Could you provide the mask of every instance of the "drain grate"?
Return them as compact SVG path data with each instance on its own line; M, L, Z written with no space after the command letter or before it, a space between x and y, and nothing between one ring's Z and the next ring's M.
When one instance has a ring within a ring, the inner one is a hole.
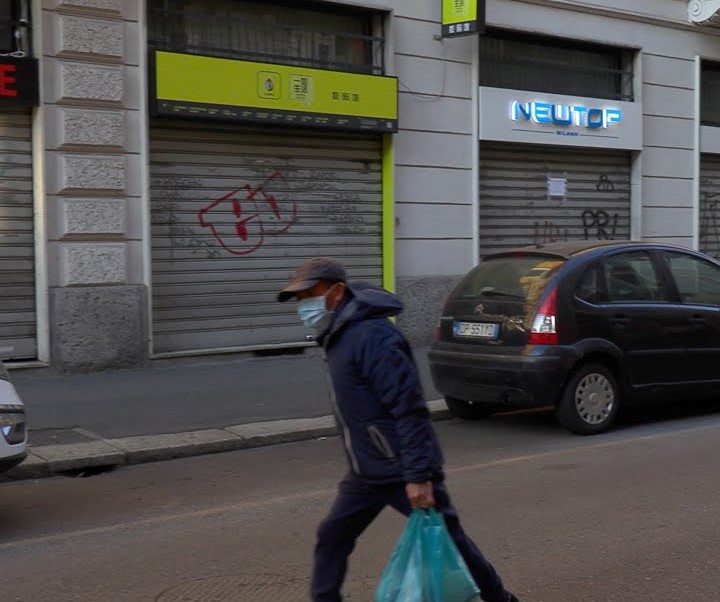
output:
M179 584L164 591L156 598L156 602L300 602L309 598L309 581L305 579L295 579L277 575L234 575L203 578ZM346 585L346 596L348 600L356 600L360 602L367 602L372 599L372 587L369 582L364 581L349 581Z

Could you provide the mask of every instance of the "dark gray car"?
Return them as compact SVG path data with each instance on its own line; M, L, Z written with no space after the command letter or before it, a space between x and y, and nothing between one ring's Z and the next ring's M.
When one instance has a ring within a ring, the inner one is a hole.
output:
M702 395L720 390L720 262L685 247L637 242L579 241L528 247L488 256L457 285L444 306L429 358L435 387L444 395L449 408L458 418L473 419L514 408L553 405L560 423L577 434L599 433L610 427L621 404L627 401L665 397Z

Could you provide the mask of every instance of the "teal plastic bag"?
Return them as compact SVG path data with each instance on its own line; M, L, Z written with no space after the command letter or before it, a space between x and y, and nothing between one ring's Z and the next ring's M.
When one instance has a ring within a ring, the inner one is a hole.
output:
M479 602L479 589L475 583L463 559L448 532L442 516L433 509L413 511L386 567L375 595L375 602Z

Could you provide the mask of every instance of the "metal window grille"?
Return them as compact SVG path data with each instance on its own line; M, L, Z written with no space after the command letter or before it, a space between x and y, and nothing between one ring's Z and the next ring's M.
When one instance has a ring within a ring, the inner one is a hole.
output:
M372 74L382 74L384 70L384 38L372 34L372 14L337 15L294 8L279 9L267 3L237 2L231 5L221 0L200 4L156 0L148 6L148 43L151 48L212 56Z
M720 63L716 63L703 61L701 67L701 124L715 127L720 126Z
M633 101L633 85L632 52L621 49L568 42L555 39L496 32L480 37L480 81L482 86L628 101Z
M30 0L6 0L0 3L0 55L20 57L32 56L32 52Z

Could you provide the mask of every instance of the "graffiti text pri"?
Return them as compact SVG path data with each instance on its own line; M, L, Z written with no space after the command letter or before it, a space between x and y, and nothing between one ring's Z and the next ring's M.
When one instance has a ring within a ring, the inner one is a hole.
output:
M616 213L611 216L607 211L601 209L599 210L586 210L582 212L582 220L585 239L588 240L592 236L599 240L613 240L616 234L619 216Z
M281 202L268 189L272 182L286 182L283 173L276 172L256 188L247 183L240 189L227 194L200 210L198 216L201 227L209 228L222 247L234 255L248 255L262 247L267 235L276 235L286 232L295 223L297 216L297 206L295 202Z

